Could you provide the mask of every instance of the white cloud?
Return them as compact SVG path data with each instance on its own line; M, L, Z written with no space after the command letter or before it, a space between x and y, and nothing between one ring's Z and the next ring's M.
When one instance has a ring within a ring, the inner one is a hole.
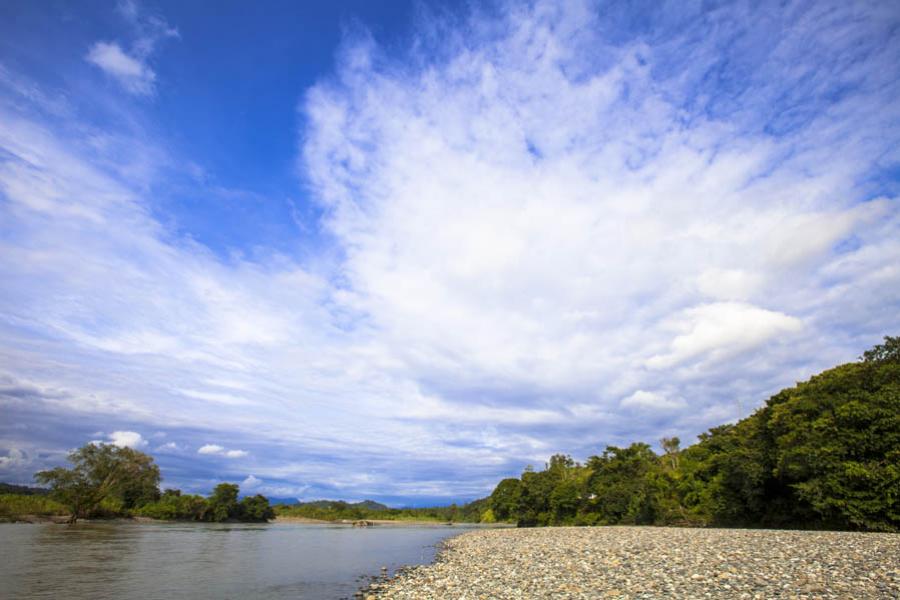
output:
M13 447L6 450L6 455L0 455L0 472L7 472L21 469L28 466L31 462L31 461L27 453L18 448Z
M91 48L86 59L100 68L115 79L130 93L137 95L150 95L154 93L156 76L155 72L140 58L129 55L116 42L96 42Z
M246 477L240 484L241 488L246 489L244 490L254 489L260 486L264 482L258 478L251 474Z
M671 341L668 352L650 357L646 364L652 368L667 368L697 357L721 359L755 348L776 337L789 337L802 329L802 322L798 319L776 311L771 311L747 304L722 302L702 305L687 309L673 318L667 327L672 330L682 332Z
M108 435L111 444L120 447L127 447L137 449L145 446L149 443L145 440L144 440L141 434L133 431L114 431Z
M686 404L683 399L671 399L659 393L650 391L638 390L629 396L621 400L620 405L626 408L634 408L642 410L665 411L670 411L684 408Z
M227 458L240 458L248 456L248 452L243 450L235 449L229 450L222 446L215 444L206 444L198 449L198 454L223 456Z
M168 38L180 38L178 29L169 25L161 16L145 12L139 4L132 0L122 0L117 5L117 11L127 24L132 41L130 50L126 50L116 41L98 41L93 44L85 58L113 78L129 93L140 96L152 96L156 91L156 73L148 63L160 42Z

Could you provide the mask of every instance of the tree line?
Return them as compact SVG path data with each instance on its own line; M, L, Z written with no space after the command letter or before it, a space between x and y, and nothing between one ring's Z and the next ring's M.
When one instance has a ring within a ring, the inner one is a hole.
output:
M74 523L80 518L96 518L126 516L142 516L160 519L219 522L226 521L265 521L275 516L267 498L261 495L247 496L239 500L239 485L230 483L222 483L216 486L210 496L183 494L180 490L170 489L160 492L160 470L151 456L131 448L99 443L90 443L68 454L73 468L60 467L35 474L35 481L50 487L49 496L70 510L69 522Z
M678 437L661 439L661 454L640 441L625 447L607 446L602 454L590 457L582 464L563 454L554 455L541 471L527 468L519 478L504 479L493 490L481 519L514 522L522 526L628 524L739 526L900 531L900 337L887 337L883 343L864 353L859 362L840 365L772 396L762 408L738 422L712 428L693 445L682 449Z
M410 508L392 508L370 501L355 503L349 503L342 501L319 501L291 504L275 505L274 510L278 516L299 517L330 521L382 520L452 522L478 523L487 507L487 499L481 499L461 505L453 504L447 506Z

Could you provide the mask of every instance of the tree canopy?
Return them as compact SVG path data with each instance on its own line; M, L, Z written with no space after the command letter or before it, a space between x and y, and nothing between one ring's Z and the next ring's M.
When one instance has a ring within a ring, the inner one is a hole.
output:
M130 509L159 499L160 470L151 456L127 447L122 448L109 444L90 443L70 453L68 459L74 466L70 469L60 467L35 474L36 481L50 486L52 496L71 510L71 522L98 512L105 501L117 502L121 508Z

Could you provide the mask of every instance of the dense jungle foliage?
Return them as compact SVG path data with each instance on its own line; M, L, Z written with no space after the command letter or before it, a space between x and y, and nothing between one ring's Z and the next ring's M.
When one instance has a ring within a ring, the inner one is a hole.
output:
M655 453L647 443L634 443L624 448L610 446L581 465L565 455L554 455L543 471L526 470L520 477L501 480L489 498L489 519L514 522L522 526L577 524L656 524L845 529L880 531L900 531L900 337L886 337L884 343L864 353L860 361L835 367L774 395L758 411L737 423L715 427L699 436L699 442L682 450L678 438L661 439L662 454Z

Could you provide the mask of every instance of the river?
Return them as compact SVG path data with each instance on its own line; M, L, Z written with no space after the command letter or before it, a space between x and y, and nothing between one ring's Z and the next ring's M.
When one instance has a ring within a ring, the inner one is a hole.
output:
M402 565L422 564L432 561L438 541L460 532L465 526L445 527L388 526L364 528L286 523L259 524L117 523L62 525L0 524L0 598L117 599L324 599L351 598L366 575L377 575L384 565L392 572Z

